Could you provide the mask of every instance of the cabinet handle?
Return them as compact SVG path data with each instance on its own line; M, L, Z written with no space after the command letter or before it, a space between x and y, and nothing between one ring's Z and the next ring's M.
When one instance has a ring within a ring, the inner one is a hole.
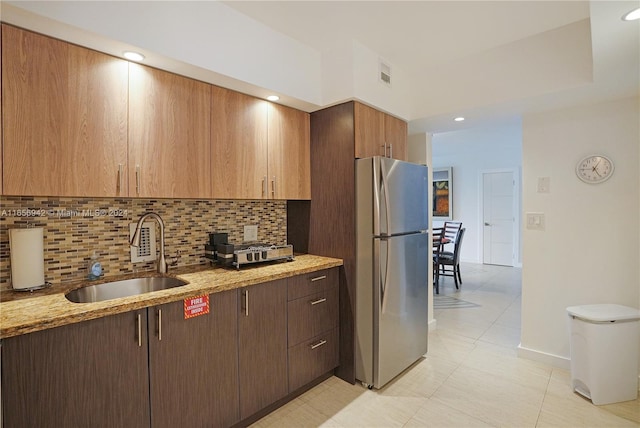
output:
M275 200L276 194L276 176L273 176L272 183L272 198L274 198Z
M388 157L393 158L393 145L391 144L389 144L389 148L390 156Z
M118 164L118 193L121 193L123 189L122 185L123 185L122 179L123 181L123 164Z
M243 291L245 303L245 309L244 307L245 316L248 317L249 315L249 294L247 290Z
M310 301L311 306L312 305L314 305L328 301L327 300L326 298L322 298L320 299L319 299L315 301Z
M136 165L136 192L138 196L140 193L140 176L141 174L140 165Z
M326 275L322 275L322 276L315 277L310 279L311 282L314 282L320 280L326 279Z
M158 340L161 341L162 339L162 310L160 309L158 309Z
M319 340L321 341L313 345L311 345L311 348L312 350L324 345L325 344L328 342L325 340Z
M138 346L141 347L142 347L142 331L141 314L138 313L137 316L137 330Z
M263 198L266 198L268 193L267 186L267 176L263 176L262 183L262 194Z
M387 149L386 142L385 144L380 147L383 147L384 151L384 152L383 156L386 157L387 153Z

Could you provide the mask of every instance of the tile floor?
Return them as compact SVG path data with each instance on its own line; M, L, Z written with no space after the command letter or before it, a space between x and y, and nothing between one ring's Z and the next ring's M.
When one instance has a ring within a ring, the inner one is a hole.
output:
M528 360L517 358L516 349L520 337L521 269L474 264L462 264L463 284L460 291L455 289L452 278L441 278L440 294L459 298L478 306L450 309L436 306L434 310L438 328L429 335L429 350L426 356L382 389L370 391L359 385L353 385L333 377L257 422L254 427L516 427L640 427L640 399L606 406L595 406L570 390L570 372Z

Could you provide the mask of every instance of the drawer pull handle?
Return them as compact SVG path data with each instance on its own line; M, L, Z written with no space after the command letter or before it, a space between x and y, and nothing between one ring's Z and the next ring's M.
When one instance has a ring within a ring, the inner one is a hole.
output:
M325 340L321 340L321 341L313 345L311 345L311 348L312 350L324 345L325 344L328 342Z
M322 298L320 299L319 299L315 301L310 301L311 306L312 305L315 305L321 303L326 302L327 299L326 298Z
M158 340L161 341L162 339L162 311L160 308L158 311Z
M141 347L142 347L142 331L141 314L137 314L137 330L138 346Z
M311 282L314 282L320 280L326 279L326 275L321 276L312 278L311 277Z
M246 290L241 293L244 295L244 313L245 317L248 317L249 315L249 295L248 290Z

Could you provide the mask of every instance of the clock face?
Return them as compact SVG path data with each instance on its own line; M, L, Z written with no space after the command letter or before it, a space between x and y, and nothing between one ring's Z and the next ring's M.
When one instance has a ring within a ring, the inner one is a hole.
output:
M576 166L576 174L581 180L587 183L600 183L611 177L614 169L614 165L610 159L601 155L591 155L580 160Z

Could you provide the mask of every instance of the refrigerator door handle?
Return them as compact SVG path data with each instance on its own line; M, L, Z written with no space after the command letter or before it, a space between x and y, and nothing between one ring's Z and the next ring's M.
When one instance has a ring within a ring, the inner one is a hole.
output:
M379 176L379 170L378 166L380 163L379 159L374 157L373 160L373 194L374 202L373 207L374 211L373 216L373 235L380 235L380 190L379 186L380 184L378 174Z
M391 211L390 208L388 180L387 172L383 161L381 159L380 163L380 167L382 179L382 190L384 194L384 198L386 226L386 233L390 235L390 226L391 222L390 215Z
M386 309L386 292L389 276L389 262L390 252L388 246L389 245L387 240L383 238L375 240L375 256L374 263L378 266L374 266L375 278L376 284L374 285L379 292L379 297L377 301L378 310L381 315ZM381 259L381 253L383 250L382 245L385 245L384 252L384 260Z
M387 300L386 298L387 292L386 294L387 285L389 282L389 256L390 258L389 244L387 240L384 240L384 244L386 245L385 254L385 263L384 276L381 282L381 299L380 312L384 313L386 309L386 304Z
M373 279L374 282L373 287L373 295L374 293L373 306L374 308L378 309L382 307L382 301L384 298L384 283L381 267L380 253L381 255L381 241L383 240L379 239L374 239L374 243L373 274L374 272Z

